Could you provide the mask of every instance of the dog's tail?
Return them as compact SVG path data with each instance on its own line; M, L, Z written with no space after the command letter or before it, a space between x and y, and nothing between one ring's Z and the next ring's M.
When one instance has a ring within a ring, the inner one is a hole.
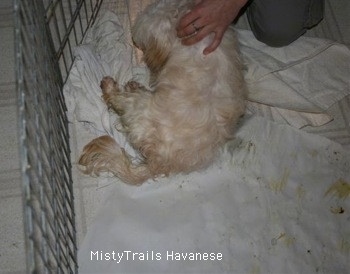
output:
M143 164L135 164L131 161L130 157L117 143L111 136L102 136L93 140L85 146L78 162L83 167L82 172L93 176L99 176L103 172L109 172L119 178L126 183L134 185L139 185L153 177L150 172L147 166Z

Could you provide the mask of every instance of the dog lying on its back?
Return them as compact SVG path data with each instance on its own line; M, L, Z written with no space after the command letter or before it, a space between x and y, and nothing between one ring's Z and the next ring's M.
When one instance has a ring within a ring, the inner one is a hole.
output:
M103 98L107 105L120 116L121 123L130 143L139 153L142 159L139 163L133 163L129 155L109 136L103 136L93 140L86 145L79 160L79 164L85 167L84 173L98 176L102 172L110 172L125 182L131 184L140 184L150 178L177 173L186 173L206 167L212 163L219 150L226 142L234 137L235 126L245 110L245 95L246 91L235 33L232 29L227 30L219 47L211 54L203 56L203 49L209 44L211 36L192 46L183 46L177 37L175 29L179 19L193 6L193 1L188 0L174 1L163 0L149 7L137 19L132 31L134 42L144 52L144 60L150 70L152 91L147 90L136 82L129 82L122 90L111 77L105 77L101 83Z

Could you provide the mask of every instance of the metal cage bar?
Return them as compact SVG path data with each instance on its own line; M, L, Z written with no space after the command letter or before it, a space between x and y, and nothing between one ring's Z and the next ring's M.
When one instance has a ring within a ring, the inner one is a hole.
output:
M74 60L73 53L73 47L81 42L88 28L92 24L103 0L14 0L15 16L15 30L16 64L19 116L19 136L23 190L24 226L27 257L27 273L78 273L77 256L73 186L71 171L68 124L64 99L62 89Z

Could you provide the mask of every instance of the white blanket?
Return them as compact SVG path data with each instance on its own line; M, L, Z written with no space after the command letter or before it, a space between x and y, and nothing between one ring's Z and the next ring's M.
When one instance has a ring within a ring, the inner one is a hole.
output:
M108 185L109 194L89 230L79 252L80 273L314 273L345 273L349 268L350 237L349 224L350 204L348 198L350 189L349 156L340 146L324 138L296 131L289 127L274 124L262 118L251 118L246 121L238 133L238 140L227 146L227 152L217 164L205 171L193 173L187 176L176 176L145 184L140 187L133 187L120 183ZM221 259L208 260L190 259L191 253L223 255ZM110 256L115 252L115 260Z
M151 181L140 187L131 187L114 178L108 180L108 194L79 251L80 273L308 273L312 272L331 273L345 273L349 269L350 239L349 220L350 170L350 154L339 145L324 138L299 131L285 124L277 124L264 118L247 115L238 131L236 140L228 145L219 160L208 170ZM259 105L272 105L283 119L298 126L315 121L302 118L305 112L309 115L321 115L322 119L313 117L317 123L327 116L322 111L349 92L349 81L343 72L349 69L349 63L340 62L349 58L349 52L343 46L316 39L303 39L295 45L304 46L303 51L290 47L276 51L258 44L247 31L240 31L239 36L247 68L246 76L250 89L250 98L259 104L252 111L260 111ZM133 49L125 31L126 22L121 23L113 13L107 13L99 19L91 30L83 46L76 48L76 60L64 89L71 122L82 124L95 135L109 134L115 137L129 152L133 152L122 135L114 129L115 116L110 116L100 96L99 82L104 75L112 75L122 84L133 78L147 82L147 70L141 66L134 67ZM344 66L338 71L334 66ZM334 54L339 56L332 62ZM327 63L321 68L322 61Z
M299 128L308 125L319 126L328 122L333 118L327 115L326 110L335 103L350 93L350 50L345 46L325 39L303 37L286 47L280 48L271 48L257 41L250 31L239 31L238 34L244 59L248 70L245 76L248 83L249 95L249 101L248 107L252 112L261 116L270 117L273 121L283 122Z

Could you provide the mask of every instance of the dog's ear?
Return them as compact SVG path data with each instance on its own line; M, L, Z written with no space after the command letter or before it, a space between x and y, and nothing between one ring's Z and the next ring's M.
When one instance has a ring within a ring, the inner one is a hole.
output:
M166 47L161 45L155 38L151 38L153 39L150 39L146 49L144 49L144 60L147 65L152 73L152 74L156 74L161 71L164 66L166 63L169 57L170 52L169 51Z

